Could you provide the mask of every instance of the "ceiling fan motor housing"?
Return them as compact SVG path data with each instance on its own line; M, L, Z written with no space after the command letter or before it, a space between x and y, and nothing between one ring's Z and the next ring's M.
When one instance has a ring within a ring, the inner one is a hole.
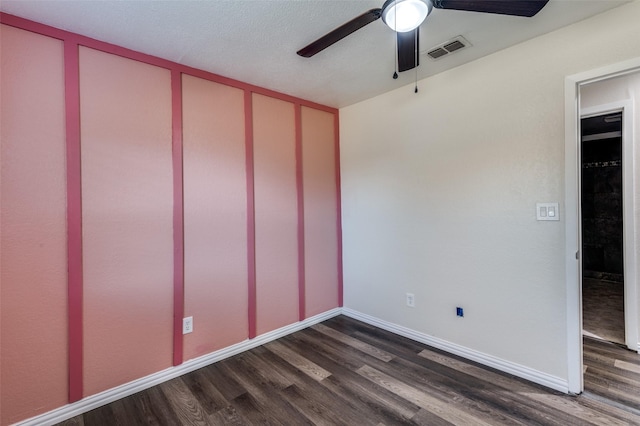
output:
M386 0L383 5L381 15L383 22L393 30L399 32L406 32L411 31L418 27L426 18L430 14L433 9L433 4L431 0Z

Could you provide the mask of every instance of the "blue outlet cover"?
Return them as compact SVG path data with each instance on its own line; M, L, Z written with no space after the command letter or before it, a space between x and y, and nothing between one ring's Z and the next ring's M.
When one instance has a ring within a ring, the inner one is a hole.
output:
M460 317L463 317L464 315L463 308L459 307L456 307L456 315Z

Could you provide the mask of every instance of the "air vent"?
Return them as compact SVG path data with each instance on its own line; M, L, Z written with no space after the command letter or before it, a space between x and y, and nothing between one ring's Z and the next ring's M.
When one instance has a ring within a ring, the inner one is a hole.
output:
M443 48L438 48L428 52L427 54L434 59L436 59L440 57L448 54L449 52Z
M471 46L471 43L466 40L463 36L458 36L441 44L425 51L420 53L425 54L432 59L436 60L467 47Z
M450 53L451 53L465 47L465 44L458 40L456 40L442 47L446 50Z

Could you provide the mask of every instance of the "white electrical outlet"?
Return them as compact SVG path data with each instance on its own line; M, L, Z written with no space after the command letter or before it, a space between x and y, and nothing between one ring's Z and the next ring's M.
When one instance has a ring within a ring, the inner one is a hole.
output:
M193 333L193 317L191 316L183 318L183 334Z
M410 293L406 293L406 305L409 307L415 307L415 298L414 294Z

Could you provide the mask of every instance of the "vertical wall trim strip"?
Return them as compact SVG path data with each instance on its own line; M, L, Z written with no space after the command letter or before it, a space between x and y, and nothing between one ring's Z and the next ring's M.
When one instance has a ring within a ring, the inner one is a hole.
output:
M335 154L336 174L336 186L337 208L337 239L338 245L337 249L338 281L338 306L343 307L343 260L342 237L341 199L341 181L340 158L340 135L339 112L335 112L334 131Z
M65 106L66 144L67 225L68 238L67 243L68 279L68 336L69 402L73 403L83 398L83 282L82 239L82 205L81 160L80 111L79 68L79 46L75 41L64 40Z
M245 92L244 102L245 114L245 135L246 169L247 207L247 256L248 278L248 331L250 340L257 336L257 294L256 281L255 236L255 205L254 182L254 163L253 140L253 122L252 99L253 95L252 91L247 89Z
M173 366L180 365L183 361L183 344L182 321L184 314L184 217L183 204L184 200L183 191L183 161L182 120L182 73L177 70L172 70L171 75L172 109L172 151L173 173L173 228L174 250L174 290L173 294L174 310L173 343Z
M303 169L302 125L302 105L296 102L295 109L295 136L296 174L298 227L297 231L298 245L298 280L299 302L299 321L303 321L306 317L306 291L305 248L305 232L304 209Z

